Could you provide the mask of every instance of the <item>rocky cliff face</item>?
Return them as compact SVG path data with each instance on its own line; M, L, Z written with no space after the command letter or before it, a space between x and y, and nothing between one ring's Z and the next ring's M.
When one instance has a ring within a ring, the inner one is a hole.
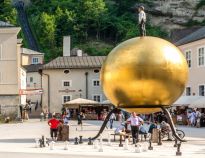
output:
M205 20L205 6L203 6L198 9L197 8L197 4L199 4L200 0L151 0L153 1L149 1L149 3L145 4L146 9L147 7L148 17L153 25L161 26L167 30L170 31L174 29L179 29L184 27L190 20L194 21L201 22Z

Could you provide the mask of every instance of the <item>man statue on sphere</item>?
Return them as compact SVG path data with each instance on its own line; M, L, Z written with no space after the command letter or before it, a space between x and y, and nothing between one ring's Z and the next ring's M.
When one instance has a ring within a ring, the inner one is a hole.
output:
M139 15L138 14L139 18L138 16L139 28L141 38L142 36L146 36L146 30L145 26L146 20L146 15L144 11L144 7L143 6L139 6L141 7L138 7L138 11Z

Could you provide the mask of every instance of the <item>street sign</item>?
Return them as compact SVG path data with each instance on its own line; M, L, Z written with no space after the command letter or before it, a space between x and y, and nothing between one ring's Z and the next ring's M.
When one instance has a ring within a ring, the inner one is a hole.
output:
M19 95L39 95L43 93L43 89L20 89L19 91Z
M59 92L63 92L67 93L72 92L76 92L76 90L72 90L66 89L64 90L59 90Z

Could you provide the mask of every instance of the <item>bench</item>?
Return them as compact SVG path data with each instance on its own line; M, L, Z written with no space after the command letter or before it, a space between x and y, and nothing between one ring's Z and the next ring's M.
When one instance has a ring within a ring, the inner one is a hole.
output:
M122 136L128 137L129 140L132 136L131 134L118 134L112 133L114 134L110 134L114 136L114 143L116 140L116 136L119 136L121 140L122 138Z
M116 136L117 136L121 137L119 138L122 139L122 136L128 137L129 141L131 137L132 139L132 137L131 133L127 134L118 134L112 133L114 134L110 134L114 136L114 143L116 140ZM141 142L143 140L143 136L146 134L140 134L139 132L139 137L141 137ZM145 139L146 141L146 138Z

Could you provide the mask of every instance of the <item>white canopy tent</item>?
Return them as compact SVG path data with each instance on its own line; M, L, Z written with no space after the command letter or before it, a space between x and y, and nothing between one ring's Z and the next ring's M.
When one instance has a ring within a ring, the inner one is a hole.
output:
M189 106L191 108L205 108L205 97L204 96L199 99L192 102Z
M110 100L104 100L106 101L102 101L101 104L105 104L108 105L112 104Z
M187 106L193 103L193 102L201 99L205 97L202 96L181 96L175 103L174 102L172 106Z
M95 101L81 98L78 98L67 102L63 104L65 108L66 107L75 108L79 108L80 105L84 105L89 106L90 105L91 106L96 105L100 105L100 103Z

